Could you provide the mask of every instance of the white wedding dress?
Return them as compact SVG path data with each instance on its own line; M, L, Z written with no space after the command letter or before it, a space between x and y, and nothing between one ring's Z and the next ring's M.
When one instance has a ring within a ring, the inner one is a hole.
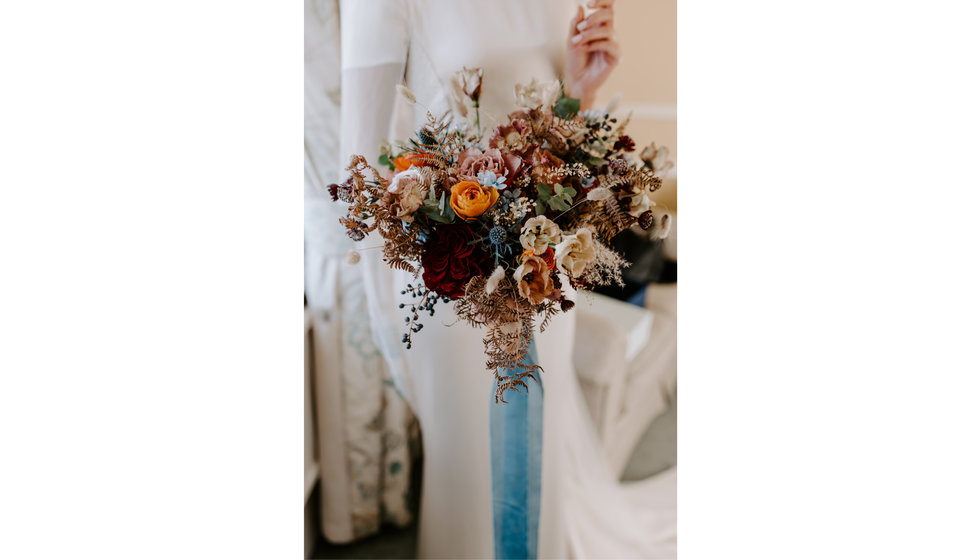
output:
M485 130L516 109L513 92L514 84L560 77L568 26L576 5L571 0L346 0L341 3L342 55L341 168L345 168L351 154L363 154L373 163L383 141L409 138L425 118L425 110L396 99L395 85L404 81L421 105L438 115L449 109L448 91L452 74L464 66L484 68L481 120ZM423 438L424 468L418 547L419 558L489 558L494 556L490 474L489 417L493 386L492 374L484 369L483 332L456 321L451 304L438 304L435 317L425 317L425 328L414 336L411 351L400 344L405 314L397 305L410 300L399 293L413 280L410 274L388 269L377 250L363 250L360 264L368 297L367 310L377 344L390 365L396 386L419 417ZM606 463L571 364L575 309L559 317L536 339L544 389L544 420L541 514L538 543L540 558L674 558L676 553L676 476L674 470L639 483L620 484ZM380 245L380 239L370 236L361 247Z

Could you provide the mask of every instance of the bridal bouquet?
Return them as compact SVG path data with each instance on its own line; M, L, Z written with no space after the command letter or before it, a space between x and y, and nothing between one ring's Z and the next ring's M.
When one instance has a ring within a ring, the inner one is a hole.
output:
M541 367L525 359L538 316L543 330L553 316L574 307L562 289L589 290L600 284L622 283L621 269L629 263L607 246L613 236L633 226L654 231L654 236L665 236L670 224L668 215L655 219L651 194L661 186L660 174L668 165L665 149L651 145L634 157L635 143L624 131L626 125L602 110L579 111L579 100L563 97L559 81L515 86L518 109L490 131L481 129L479 107L483 70L464 70L456 74L452 112L438 119L430 112L415 138L397 147L385 146L379 159L382 175L361 155L351 157L347 181L329 186L331 197L349 204L348 214L340 220L350 237L358 242L375 230L381 235L384 260L393 268L413 272L423 282L407 286L403 293L416 299L407 305L405 344L410 348L413 334L421 330L420 314L433 314L436 303L453 301L456 315L472 325L485 328L486 365L497 379L496 400L501 400L506 390L521 387ZM412 92L400 85L399 91L410 103L417 103ZM353 252L348 260L356 262L360 255Z

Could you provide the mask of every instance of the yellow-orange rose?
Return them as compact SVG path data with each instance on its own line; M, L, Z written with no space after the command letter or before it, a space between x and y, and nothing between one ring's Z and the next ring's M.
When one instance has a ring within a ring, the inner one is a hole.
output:
M475 219L496 203L499 197L498 191L492 187L484 187L473 181L463 181L451 186L450 205L457 215L465 220Z

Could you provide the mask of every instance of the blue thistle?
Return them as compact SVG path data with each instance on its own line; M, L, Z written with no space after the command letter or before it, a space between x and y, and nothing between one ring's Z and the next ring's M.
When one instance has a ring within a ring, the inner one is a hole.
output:
M485 187L492 187L498 190L503 190L505 187L505 179L503 176L497 177L492 171L486 170L478 173L477 178L480 184Z
M505 243L507 239L507 234L506 229L498 225L490 229L488 236L490 243L495 246L499 246Z

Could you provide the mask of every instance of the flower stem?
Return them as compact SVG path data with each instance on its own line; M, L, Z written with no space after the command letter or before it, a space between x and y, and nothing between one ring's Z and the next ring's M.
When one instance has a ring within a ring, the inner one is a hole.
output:
M482 131L480 122L479 105L479 101L474 99L475 117L475 122L478 129L478 137L482 140Z

